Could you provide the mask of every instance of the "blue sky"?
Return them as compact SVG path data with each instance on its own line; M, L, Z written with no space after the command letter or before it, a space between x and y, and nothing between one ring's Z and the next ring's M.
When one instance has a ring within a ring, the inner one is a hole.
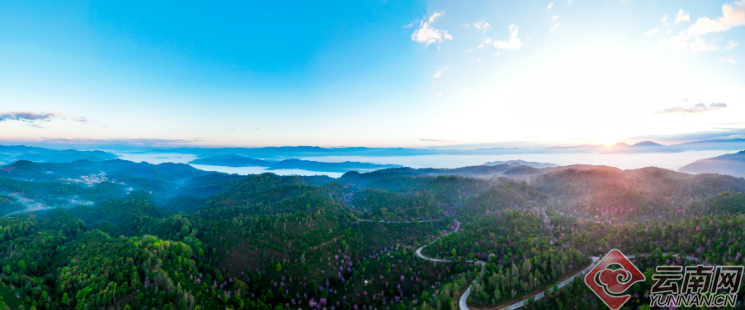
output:
M745 1L561 1L446 1L230 2L68 2L0 1L0 140L19 141L34 139L155 139L204 145L266 146L271 145L365 146L414 146L521 141L560 144L631 142L650 136L673 142L706 132L722 137L740 137L745 130L745 76L742 64L745 60Z

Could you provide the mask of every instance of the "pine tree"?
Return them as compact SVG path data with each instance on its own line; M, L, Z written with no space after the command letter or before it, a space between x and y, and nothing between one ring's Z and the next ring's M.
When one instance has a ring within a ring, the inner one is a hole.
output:
M522 267L521 274L524 278L525 277L530 274L532 267L530 261L530 259L526 259L523 264Z

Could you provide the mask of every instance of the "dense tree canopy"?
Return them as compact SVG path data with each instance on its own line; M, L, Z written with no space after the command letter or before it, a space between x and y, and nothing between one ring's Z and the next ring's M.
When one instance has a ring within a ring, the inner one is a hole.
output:
M539 309L582 309L599 305L596 297L579 281L557 291L556 284L590 265L590 258L616 248L637 256L633 261L647 274L659 263L693 264L687 256L715 264L742 264L745 210L745 180L719 175L691 175L653 168L626 171L608 167L588 166L511 170L515 167L478 166L455 169L424 169L394 168L365 173L349 172L339 179L268 174L242 176L203 172L184 165L152 165L110 160L97 163L82 161L65 164L41 164L23 161L4 167L0 174L0 212L11 215L0 219L0 309L310 309L455 309L464 291L471 286L468 304L483 309L507 304L545 290L547 297L526 306ZM634 287L634 297L628 307L637 308L648 304L649 280Z

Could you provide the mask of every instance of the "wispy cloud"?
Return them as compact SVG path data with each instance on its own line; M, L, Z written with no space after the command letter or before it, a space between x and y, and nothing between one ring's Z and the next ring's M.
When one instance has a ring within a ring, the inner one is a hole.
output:
M665 15L661 18L661 22L667 26L669 26L669 22L668 24L667 19L668 21L668 17L669 16Z
M671 114L683 116L699 114L705 113L711 111L723 110L727 108L727 103L712 103L707 106L703 103L699 103L689 108L679 107L674 107L663 109L665 110L655 112L656 114L660 114L667 115Z
M494 48L501 49L512 50L520 48L522 44L521 40L517 37L518 33L519 27L513 24L510 24L509 29L509 39L505 41L501 41L495 40L493 44Z
M551 32L554 32L561 24L561 22L558 23L551 27Z
M735 27L745 25L745 0L742 0L727 4L722 5L722 16L715 20L713 20L707 17L698 18L696 22L688 28L687 32L692 35L699 35L707 33L725 31Z
M26 122L49 121L53 119L60 118L65 118L60 114L55 112L45 113L37 113L26 111L19 111L17 112L10 112L0 113L0 121L17 120Z
M422 43L426 43L426 46L436 42L440 43L444 40L452 40L453 38L446 30L442 30L434 28L430 25L433 23L444 14L444 11L440 12L436 12L431 16L428 19L420 21L420 25L418 29L412 34L412 40L416 42Z
M731 57L719 57L720 61L732 63L736 63L736 61Z
M690 50L695 52L704 51L711 51L718 50L718 46L712 42L708 42L701 38L693 36L682 30L679 34L669 38L662 39L659 45L662 47L675 49L680 50Z
M449 143L456 142L458 141L453 141L437 139L427 139L423 138L419 140L422 141L428 142L432 142Z
M731 3L722 5L722 16L715 20L707 17L698 18L695 23L688 27L687 30L679 32L679 34L669 38L665 38L660 41L660 46L679 50L691 50L695 52L702 51L711 51L720 49L713 41L708 42L698 36L708 33L726 31L734 27L745 25L745 0L742 0ZM690 15L681 9L676 16L675 23L690 21ZM723 48L730 49L738 44L731 40L729 45Z
M690 22L690 14L686 12L682 9L681 8L677 14L676 15L676 19L675 17L674 24L676 24L682 22Z
M474 28L482 30L485 32L487 31L485 30L491 29L491 28L490 24L482 19L474 23L473 24Z
M551 9L553 5L553 1L552 3L551 1L547 7L547 9Z
M647 36L650 37L657 33L658 32L658 28L653 28L643 34Z
M443 69L437 69L434 75L433 74L433 78L436 78L441 77L443 72L444 72L445 68L441 68Z
M66 116L60 113L54 112L46 112L38 113L27 111L12 111L8 112L0 113L0 122L7 121L19 121L23 122L32 127L38 128L42 128L38 123L44 122L48 122L57 119L65 120L69 119L76 122L87 123L89 122L87 118L83 117L72 117Z
M477 49L481 49L482 48L487 44L492 44L492 39L488 37L478 46L477 45Z
M131 147L135 146L146 147L166 147L183 146L205 141L202 139L81 139L71 139L49 138L41 137L34 139L6 139L0 138L0 141L6 143L15 143L45 147L52 147L56 145L65 145L69 147L95 147L102 146L113 147L124 146Z
M728 44L724 49L728 50L733 48L739 45L739 43L733 40L730 40L728 43Z

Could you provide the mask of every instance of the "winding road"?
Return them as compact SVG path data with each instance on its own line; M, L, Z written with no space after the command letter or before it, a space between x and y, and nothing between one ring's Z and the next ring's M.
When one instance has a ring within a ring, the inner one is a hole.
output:
M600 259L601 257L591 256L592 262L589 266L580 271L558 284L557 287L561 288L573 282L576 277L583 276L593 268ZM458 230L460 224L458 221L456 228L448 234L444 235L417 249L416 254L419 258L430 261L437 262L452 263L452 260L435 258L429 257L422 254L422 250L430 244ZM542 292L506 306L497 309L502 310L513 310L524 306L532 297L535 302L545 296L545 290ZM467 300L470 294L472 284L467 289L461 296L459 302L459 308L462 310L471 310L467 305ZM468 260L465 262L473 262L482 266L481 274L484 275L484 270L485 262L478 260ZM701 260L690 255L686 255L686 259L701 262ZM641 257L647 257L651 254L640 254ZM634 258L636 255L625 255L629 258ZM673 257L677 257L678 255L674 253Z

